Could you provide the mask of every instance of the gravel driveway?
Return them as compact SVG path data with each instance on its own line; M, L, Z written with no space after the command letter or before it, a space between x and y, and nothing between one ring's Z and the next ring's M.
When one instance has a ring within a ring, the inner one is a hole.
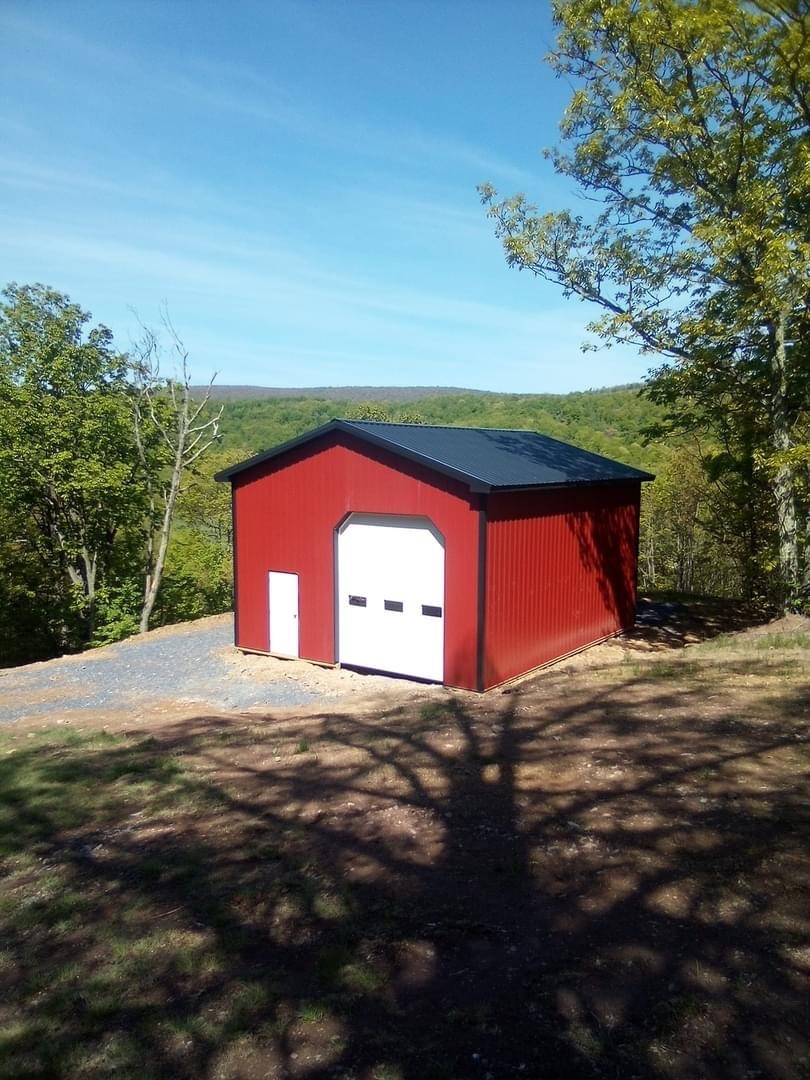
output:
M12 722L22 718L75 710L100 710L146 706L162 700L178 704L204 704L214 709L237 710L263 706L295 707L336 699L338 687L323 686L323 677L344 674L339 672L322 672L310 665L245 656L233 648L233 619L229 614L165 628L109 646L76 655L0 672L0 722Z
M233 615L223 614L160 629L85 653L0 671L0 723L79 712L86 713L125 711L134 717L158 706L161 710L194 705L217 711L303 707L384 698L401 702L409 698L442 696L443 688L388 676L322 667L313 664L239 652L233 645Z
M393 677L341 669L325 669L312 664L241 653L233 647L233 616L225 614L167 627L95 651L0 671L0 723L72 712L99 713L127 710L132 716L156 708L203 706L216 711L309 707L340 702L349 705L382 698L395 706L411 698L436 699L461 692ZM636 630L559 662L558 671L622 661L628 649L634 653L679 647L714 635L722 630L737 630L751 625L751 616L738 605L694 601L687 610L681 603L640 600Z

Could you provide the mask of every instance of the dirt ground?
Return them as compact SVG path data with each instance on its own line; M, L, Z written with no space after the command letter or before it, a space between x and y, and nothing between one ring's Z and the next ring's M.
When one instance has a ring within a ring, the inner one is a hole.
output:
M202 715L166 705L133 721L124 714L66 722L81 733L103 726L145 752L179 763L192 788L213 797L189 811L137 813L54 837L55 859L80 845L85 859L68 863L91 892L97 882L145 906L144 923L172 934L197 934L219 962L212 972L183 978L163 957L152 964L146 991L105 1021L134 1041L139 1075L326 1080L498 1080L509 1077L797 1078L810 1076L807 1005L810 988L810 653L807 621L784 622L708 641L730 624L695 611L663 628L651 625L492 694L476 695L405 684L311 711ZM43 722L15 725L5 752L24 749ZM258 986L249 1006L232 1007L229 987ZM199 1027L212 1009L225 1010L220 1026ZM108 1075L83 1065L74 1075ZM175 873L192 859L195 873Z
M563 672L591 672L625 662L668 659L681 654L682 649L731 634L743 640L775 632L810 631L810 619L800 616L765 622L761 613L724 601L690 597L687 603L640 598L641 619L632 631L589 647L483 695L446 688L394 676L241 652L228 644L215 654L237 679L260 685L292 685L321 698L332 708L343 710L391 708L411 703L491 701L517 687L552 678ZM3 703L17 706L23 715L26 705L51 705L46 713L14 720L18 729L35 729L51 723L74 725L86 730L100 727L108 731L132 730L133 720L144 731L173 719L196 715L203 706L207 714L220 715L220 710L193 701L193 691L180 701L166 689L165 696L154 690L149 698L97 708L63 704L60 699L64 691L58 686L12 688L0 681ZM158 628L141 639L149 642L172 639L231 622L233 616L226 614ZM114 646L15 669L48 671L79 664L90 654L95 662L112 659ZM323 705L273 707L272 716L299 716L319 713ZM258 706L245 709L246 714L261 715L268 710ZM232 715L233 710L221 710L223 716ZM1 674L13 675L15 668Z

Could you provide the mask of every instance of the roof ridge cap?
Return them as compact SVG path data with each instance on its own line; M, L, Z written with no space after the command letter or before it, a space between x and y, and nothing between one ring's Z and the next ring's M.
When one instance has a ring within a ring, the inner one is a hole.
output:
M545 438L552 438L533 429L527 428L510 428L466 425L456 424L440 424L414 423L406 421L388 421L354 418L334 418L349 424L371 424L381 426L388 426L420 428L432 428L444 430L457 430L491 432L511 432L540 435Z

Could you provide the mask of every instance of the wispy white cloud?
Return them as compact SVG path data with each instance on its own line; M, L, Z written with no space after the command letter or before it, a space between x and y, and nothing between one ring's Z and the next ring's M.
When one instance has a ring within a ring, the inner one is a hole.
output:
M0 32L15 43L6 77L20 108L0 120L7 137L0 153L0 279L44 280L71 293L126 341L132 326L128 303L148 322L165 298L195 355L199 378L220 368L223 381L274 383L455 383L505 389L560 389L581 380L598 383L578 355L585 313L542 286L508 274L474 190L475 181L491 179L506 189L533 186L532 174L492 148L463 110L446 109L444 125L389 97L369 109L345 104L357 97L354 85L335 97L291 68L285 82L241 59L239 50L205 51L205 34L185 50L155 36L155 49L145 48L146 34L132 47L123 36L98 40L89 17L60 21L57 7L40 19L21 6L0 13ZM359 39L341 57L341 67L363 60ZM373 56L372 86L385 75L385 55ZM272 21L277 15L259 4L247 20ZM66 100L59 130L54 130L50 107L61 103ZM299 19L298 4L277 17L292 25ZM300 15L299 39L305 41L312 14ZM321 48L340 53L340 34ZM615 364L617 382L634 377Z
M13 40L26 45L26 59L31 60L30 47L33 43L70 57L74 64L123 65L125 69L133 65L124 48L112 48L103 44L96 39L87 37L69 29L56 18L44 16L35 18L6 7L0 11L0 26L8 42Z
M348 274L342 267L306 259L299 251L258 238L251 241L199 235L192 232L139 229L141 240L111 239L101 231L79 230L49 222L47 227L30 220L15 222L8 220L2 226L7 246L47 253L52 259L67 262L75 260L146 275L172 286L210 290L212 295L229 295L241 301L253 302L271 297L274 305L283 306L287 318L294 304L311 313L313 298L321 308L362 311L366 315L417 317L424 320L473 322L480 327L492 319L499 325L503 317L519 323L514 311L411 288L387 286L384 280Z
M227 381L260 381L293 384L329 381L435 382L441 370L441 382L488 382L491 387L561 389L571 381L566 366L578 358L583 331L573 306L541 312L516 311L514 307L390 283L311 264L282 246L247 251L241 243L180 241L178 237L143 236L141 242L117 241L64 228L37 229L30 221L17 228L7 221L2 228L10 245L26 245L30 258L42 253L52 265L105 267L133 298L158 288L180 320L204 306L209 313L205 327L190 332L190 342L208 367L227 370ZM635 378L643 368L638 363L624 378Z
M200 112L219 112L272 128L330 147L352 147L355 154L402 167L436 172L451 165L470 174L472 183L489 179L521 185L532 181L531 173L456 134L399 124L393 117L383 126L344 115L309 99L304 89L296 94L247 65L236 65L210 60L178 59L170 68L158 58L144 62L122 47L111 47L52 22L8 14L0 17L0 26L51 50L79 61L75 66L76 76L96 70L104 79L90 78L87 92L96 95L100 84L115 86L123 80L137 80L140 92L165 109L167 103L181 101Z
M145 163L139 168L129 168L125 162L113 170L91 169L86 161L73 163L63 159L58 165L41 158L14 155L0 157L0 185L26 195L38 190L57 199L67 195L89 199L104 195L119 214L123 214L135 228L145 203L167 211L187 210L193 205L195 214L218 214L233 217L239 210L233 199L222 195L214 188L200 180L176 175L164 168L151 168Z
M12 187L23 188L29 191L34 188L53 193L64 192L65 190L84 191L90 193L103 193L126 199L142 199L150 193L151 186L147 184L121 183L109 178L91 174L85 171L73 171L65 168L55 167L17 157L15 158L0 158L0 184Z

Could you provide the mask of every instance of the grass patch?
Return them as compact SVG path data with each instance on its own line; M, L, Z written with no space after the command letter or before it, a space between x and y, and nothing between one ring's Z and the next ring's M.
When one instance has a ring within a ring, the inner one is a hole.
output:
M221 812L223 794L188 771L154 739L134 740L102 733L86 735L60 729L37 732L32 739L14 733L0 737L0 918L5 1006L0 1009L0 1077L53 1076L158 1076L144 1057L144 1044L154 1045L156 1025L190 995L204 995L228 974L229 897L204 880L212 862L201 844L177 840L202 812ZM184 1056L190 1060L211 1035L259 1016L272 996L267 983L227 979L228 999L220 999L215 1018L189 1015L183 1024Z
M293 821L259 825L249 814L242 825L230 794L194 770L195 753L205 769L207 748L222 745L221 730L192 736L193 747L177 758L158 739L77 733L60 727L29 736L14 732L0 734L0 961L5 1000L0 1004L0 1078L208 1075L208 1056L237 1044L262 1062L293 1018L310 1025L336 1021L342 1003L379 993L386 977L344 944L356 914L348 890L313 857L307 832ZM299 959L296 950L311 939L325 944L322 961ZM309 741L300 739L296 752L308 752Z
M371 1074L373 1080L404 1080L404 1075L400 1066L394 1064L382 1063L374 1067Z
M810 650L810 633L798 631L781 632L758 634L722 634L701 643L698 647L701 651L709 651L728 650L738 652L782 650Z
M39 732L19 746L5 736L0 744L0 857L23 852L40 855L56 841L89 829L107 826L147 805L152 812L167 810L182 804L210 802L214 794L186 776L173 756L161 753L154 739L132 743L105 733L85 735L59 730L55 732Z
M697 662L684 660L668 661L662 661L645 662L644 664L630 662L628 674L632 677L647 680L666 680L691 679L697 677L700 673L700 666Z
M626 662L618 669L624 677L629 676L643 681L682 682L686 685L697 682L716 681L719 676L768 677L805 675L806 665L803 659L790 655L779 649L769 650L758 650L746 655L739 649L740 655L733 659L716 661L709 658L665 660L652 660L646 663ZM707 648L708 643L693 647L702 651Z
M324 920L344 922L351 917L351 904L346 897L329 892L319 892L312 899L312 909L315 915Z
M448 707L446 703L436 702L428 702L420 707L419 712L419 716L422 721L429 722L435 722L446 718L448 714Z
M303 1023L310 1024L321 1023L330 1018L332 1014L328 1007L322 1003L318 1002L305 1002L300 1007L297 1014L297 1019Z
M372 964L358 956L359 949L342 942L330 944L322 950L318 962L319 972L322 984L326 990L334 992L347 991L352 994L363 995L376 995L383 989L386 981L384 973Z

